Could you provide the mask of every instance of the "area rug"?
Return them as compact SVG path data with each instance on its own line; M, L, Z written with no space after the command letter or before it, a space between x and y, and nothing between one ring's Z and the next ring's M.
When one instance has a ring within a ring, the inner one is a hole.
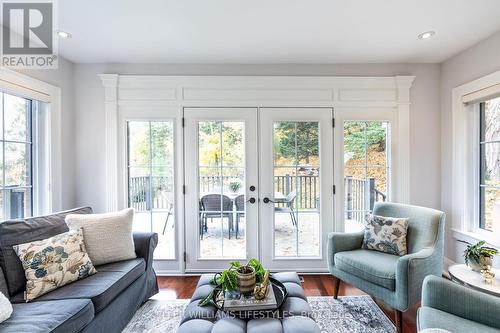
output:
M369 296L344 296L336 300L331 297L307 297L312 308L316 321L320 327L322 333L395 333L395 327L385 314ZM122 333L139 333L143 332L156 333L163 332L174 333L178 326L185 308L190 300L150 300L140 308Z

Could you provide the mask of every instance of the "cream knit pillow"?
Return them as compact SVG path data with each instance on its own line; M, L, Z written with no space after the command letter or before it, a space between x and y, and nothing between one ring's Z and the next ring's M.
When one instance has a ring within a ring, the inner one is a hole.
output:
M8 319L11 315L13 311L13 308L9 300L4 294L0 292L0 323Z
M136 258L133 238L132 233L133 209L129 208L118 212L99 214L73 214L67 215L65 220L70 229L74 229L83 228L84 241L87 251L92 262L96 266L113 262Z

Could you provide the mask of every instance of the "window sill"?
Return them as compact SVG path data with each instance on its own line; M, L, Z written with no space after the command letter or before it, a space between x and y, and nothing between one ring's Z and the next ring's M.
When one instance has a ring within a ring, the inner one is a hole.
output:
M476 232L469 231L465 231L452 228L451 230L453 235L453 238L457 240L468 241L466 242L472 243L477 242L483 240L487 243L486 245L491 247L500 248L500 235L497 233L480 230Z

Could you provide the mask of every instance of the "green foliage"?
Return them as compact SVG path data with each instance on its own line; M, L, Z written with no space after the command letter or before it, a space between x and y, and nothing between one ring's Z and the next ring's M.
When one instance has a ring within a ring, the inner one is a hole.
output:
M237 272L238 268L243 267L239 261L234 261L230 263L230 267L222 272L214 275L216 276L210 280L210 284L219 286L222 293L226 291L233 291L238 289L237 280ZM250 259L246 266L252 267L255 271L256 275L256 281L259 282L263 280L264 275L266 271L263 267L261 263L256 259ZM211 303L213 296L214 291L212 290L209 294L198 303L199 306L205 306Z
M220 167L221 163L225 166L233 165L236 166L242 166L244 163L244 148L243 144L244 132L243 124L239 122L224 122L208 121L206 122L200 122L198 126L199 154L199 163L203 166ZM216 167L214 176L219 176L220 169Z
M275 146L274 148L276 157L289 160L294 164L298 164L302 161L309 165L311 157L315 156L319 156L319 128L317 122L280 122L275 125Z
M256 281L257 283L262 281L266 271L262 265L257 259L253 258L254 259L250 259L247 265L248 266L252 267L255 271L256 277Z
M229 189L233 192L238 192L238 191L242 186L241 182L237 181L234 181L229 183Z
M481 241L473 245L468 243L467 242L468 245L464 253L465 264L469 265L469 261L472 260L478 263L480 263L481 258L484 257L491 257L494 255L498 254L498 250L493 248L484 246L485 242L486 241Z
M386 143L386 128L384 127L382 122L362 122L350 121L344 123L344 147L345 152L350 152L354 153L354 159L363 156L367 147L372 147L379 151L384 151Z
M148 167L150 157L153 167L153 173L158 176L161 175L172 175L172 169L171 165L173 156L173 128L172 123L166 122L154 122L131 122L129 126L133 129L133 133L129 137L129 151L130 165L135 166Z

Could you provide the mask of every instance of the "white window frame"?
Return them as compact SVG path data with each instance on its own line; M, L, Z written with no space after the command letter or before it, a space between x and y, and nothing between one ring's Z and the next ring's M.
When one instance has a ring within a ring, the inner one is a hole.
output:
M452 157L452 180L451 193L452 201L451 228L454 238L471 242L476 242L484 239L489 245L500 246L500 232L488 231L480 228L479 189L480 156L479 151L479 103L492 98L500 96L500 71L499 71L452 89L452 140L453 144Z
M408 203L401 194L401 183L406 183L399 170L402 160L399 155L404 153L401 148L398 148L398 143L395 137L399 134L398 121L398 114L396 110L386 109L337 109L335 115L338 125L335 135L335 151L339 151L339 156L344 156L344 121L374 122L385 122L389 124L388 134L388 142L386 146L386 152L387 156L386 165L388 181L387 202L393 202ZM335 219L337 231L345 231L345 210L344 206L346 193L344 184L345 166L343 157L335 160L336 179L335 183L340 185L337 190Z
M41 215L62 210L62 179L61 132L61 92L60 88L47 83L5 68L0 68L0 91L45 103L35 103L34 112L38 112L34 126L33 137L34 141L32 166L33 170L33 215Z

